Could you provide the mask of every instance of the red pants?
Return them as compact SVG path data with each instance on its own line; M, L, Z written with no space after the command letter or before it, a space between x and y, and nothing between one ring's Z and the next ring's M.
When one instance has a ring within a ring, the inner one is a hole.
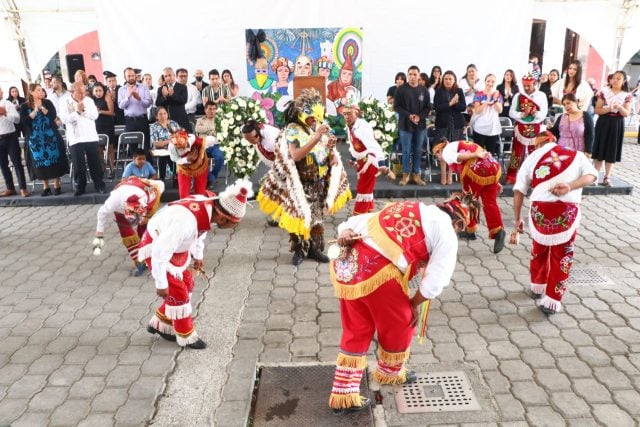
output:
M190 297L194 287L194 281L190 271L186 270L182 272L182 279L174 277L171 273L167 273L168 287L168 294L156 311L149 323L150 325L161 332L177 336L177 342L181 347L196 342L198 338L194 328L192 317L192 307L190 301ZM170 261L171 265L184 265L189 256L188 252L183 252L174 254ZM152 240L149 234L144 233L141 243L142 247ZM146 261L149 270L152 271L152 265L151 258L147 258Z
M546 246L539 243L534 240L532 245L530 266L531 280L531 288L534 293L540 294L544 292L545 295L539 303L553 309L559 310L561 306L560 302L566 289L566 284L573 261L574 241L577 233L574 233L568 242L552 246Z
M376 183L378 171L378 168L371 164L370 164L363 174L358 173L358 178L356 190L357 194L354 207L353 214L354 215L369 213L374 211L374 199L373 194Z
M195 176L188 176L179 172L177 175L179 194L180 199L185 198L191 194L190 192L192 180L193 178L194 188L194 194L206 195L207 176L208 172L206 169L205 172L199 175Z
M477 198L481 200L482 207L489 231L489 237L493 239L498 232L504 228L501 212L497 202L497 197L501 186L497 183L487 185L483 185L473 182L469 177L463 177L463 187L465 191L469 191ZM469 232L476 232L478 227L479 215L473 215L466 229Z
M123 214L115 213L115 220L124 245L134 263L137 264L137 255L140 242L140 236L142 236L146 230L146 224L135 227L127 220Z
M387 282L368 295L352 300L339 299L343 331L329 406L333 408L343 408L360 406L362 402L359 390L360 381L366 367L366 354L376 331L379 345L378 352L378 365L374 375L377 381L383 384L397 384L404 383L406 379L406 371L404 364L409 355L409 348L415 329L409 325L412 317L410 301L397 280L393 279Z
M519 142L516 137L514 137L512 151L508 168L507 172L506 183L510 184L514 184L516 180L517 173L520 167L524 160L534 149L533 145L526 146Z

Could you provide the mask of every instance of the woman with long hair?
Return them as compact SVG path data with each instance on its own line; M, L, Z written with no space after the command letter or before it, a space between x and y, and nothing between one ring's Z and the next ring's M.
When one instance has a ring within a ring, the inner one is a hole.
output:
M502 130L500 122L499 115L503 110L503 100L499 91L495 88L496 78L494 74L488 74L485 78L485 86L483 90L476 93L473 106L474 112L472 118L473 139L476 143L495 156L498 156L499 138Z
M442 70L440 66L436 65L437 66L433 66L427 83L428 88L431 100L434 100L435 90L441 83L442 77Z
M238 95L239 91L239 85L235 83L234 79L230 70L226 69L222 71L222 80L223 84L227 86L229 89L231 96L231 98L235 98Z
M481 90L480 80L477 75L477 67L473 64L469 64L466 69L465 73L459 81L457 86L463 91L467 108L467 123L473 113L473 100L476 92Z
M560 72L556 69L552 69L548 74L548 80L540 84L539 90L547 95L548 105L550 108L553 104L553 96L551 90L553 86L559 79ZM549 109L549 110L551 114L551 109Z
M519 88L517 82L514 71L511 69L507 69L504 74L502 82L497 86L497 89L500 93L503 99L503 108L500 114L501 117L509 117L509 110L513 101L514 95L519 92Z
M403 72L398 72L395 76L395 82L394 86L389 87L386 95L387 97L387 101L389 105L393 105L395 93L396 89L406 83L407 79L406 74Z
M35 178L43 180L43 191L40 195L44 197L52 194L49 184L49 180L54 179L54 189L53 194L57 195L61 194L61 186L60 177L68 173L69 169L65 143L59 132L55 121L57 115L55 107L51 101L45 98L45 90L38 84L30 84L27 101L21 105L20 111L21 121L28 145L29 151L35 171Z
M580 61L575 60L570 62L564 78L560 79L551 87L551 91L554 105L560 105L563 96L569 93L573 94L578 101L578 105L581 110L585 111L589 108L591 100L593 96L593 92L588 83L583 79L582 72L582 65Z
M575 95L571 94L565 94L562 100L564 112L555 122L551 131L558 139L558 145L578 151L584 152L587 157L591 157L594 138L594 124L590 114L579 109Z
M20 96L18 88L14 86L9 88L9 94L7 100L11 102L15 107L16 111L20 112L20 106L27 100ZM21 123L17 123L19 124L15 124L16 134L19 138L22 134L22 127Z
M445 138L450 141L457 141L463 139L463 130L465 123L463 113L466 109L465 97L462 89L458 87L455 72L448 70L443 74L442 83L435 91L433 104L435 112L435 133L434 137L435 141ZM446 162L441 162L441 167L442 171L441 180L441 184L451 184L452 180L450 168L447 172Z
M611 187L611 175L613 164L620 161L625 130L624 119L629 116L631 109L632 97L629 93L626 72L619 70L614 73L610 80L611 87L604 87L598 96L595 111L598 116L595 128L595 136L592 157L594 161L594 166L599 172L603 162L605 171L602 185Z
M106 92L106 87L99 82L96 82L93 87L91 96L98 110L99 115L95 122L96 130L99 134L103 134L107 135L108 139L107 153L108 163L110 171L108 175L109 180L115 178L115 156L114 145L116 144L115 133L115 107L110 96L105 96ZM104 147L99 145L101 160L104 159ZM104 161L102 163L104 172Z

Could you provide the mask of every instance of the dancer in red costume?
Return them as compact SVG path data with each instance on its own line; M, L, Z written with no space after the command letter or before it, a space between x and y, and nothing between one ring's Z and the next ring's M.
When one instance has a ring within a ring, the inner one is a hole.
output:
M144 234L148 220L157 211L164 188L164 183L161 181L144 179L136 177L130 177L125 179L116 186L97 214L97 223L95 237L93 244L94 255L99 255L104 244L104 232L109 216L113 214L121 236L123 244L127 250L136 268L133 275L142 276L146 268L144 263L138 261L138 248L140 241L140 237Z
M340 299L340 310L343 330L329 405L337 414L360 410L369 406L369 399L360 395L360 382L367 364L366 355L373 337L377 332L378 344L378 365L373 377L382 384L401 384L416 381L415 373L407 371L404 364L409 355L409 348L421 305L426 301L437 297L448 284L455 268L458 247L456 233L468 224L471 211L478 208L470 195L463 196L457 194L443 203L431 207L419 202L399 202L391 204L379 212L354 216L340 225L338 242L342 247L340 255L330 263L330 275L336 294ZM410 298L408 294L408 282L426 264L424 275L418 291Z
M181 130L173 133L169 147L170 158L177 164L177 175L179 194L179 198L185 198L190 194L191 186L193 179L194 194L205 195L207 182L209 163L203 138L192 135L188 135L186 131Z
M482 207L486 220L490 239L495 239L493 253L499 253L504 247L506 234L500 209L497 203L497 197L502 191L502 187L499 181L501 174L501 166L491 155L476 143L467 141L454 141L450 143L443 137L433 149L434 154L441 160L450 165L460 178L464 192L470 193L477 199L482 201ZM462 231L458 236L471 240L475 240L480 215L472 216L466 230Z
M523 91L516 94L510 109L509 115L515 122L511 156L507 172L506 183L511 184L515 183L517 173L521 165L525 159L534 149L535 136L541 131L541 125L547 115L548 108L546 95L542 92L538 91L535 86L536 80L533 75L527 74L522 78Z
M367 121L359 117L360 111L357 100L353 99L345 104L342 113L348 126L349 148L352 158L355 162L358 176L357 191L353 213L355 215L372 212L374 208L374 198L373 193L375 188L377 177L380 173L387 174L390 180L396 178L386 165L386 156L375 138L373 129Z
M231 228L236 226L245 214L247 198L252 196L250 181L238 180L217 197L211 198L199 195L194 195L171 203L160 211L152 218L142 239L138 253L138 258L147 263L155 280L157 294L164 299L149 323L147 330L153 334L158 334L165 339L177 342L179 346L200 349L206 348L205 342L198 337L193 324L190 297L195 284L190 269L192 255L195 270L201 270L204 265L203 259L204 241L213 222L220 228Z
M530 265L531 288L534 298L539 299L538 307L547 314L558 313L562 307L561 300L566 289L566 284L573 261L573 245L581 217L580 206L582 188L596 181L598 173L584 153L561 147L556 144L554 135L548 131L536 137L536 149L521 166L514 189L514 208L516 229L515 233L523 231L524 221L520 218L524 198L531 187L529 229L533 240ZM513 243L518 239L514 238Z

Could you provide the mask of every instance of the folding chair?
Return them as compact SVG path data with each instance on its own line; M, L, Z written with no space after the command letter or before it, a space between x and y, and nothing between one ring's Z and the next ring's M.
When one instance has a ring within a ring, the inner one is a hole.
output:
M121 163L126 163L132 161L132 156L129 154L133 148L143 148L144 144L144 134L141 132L122 132L118 138L118 143L116 153L115 169L117 174L118 166ZM124 165L122 169L124 170Z
M507 155L511 155L514 128L511 119L507 117L499 117L502 130L499 139L499 160L501 163L504 171L506 171ZM508 145L508 150L504 147Z

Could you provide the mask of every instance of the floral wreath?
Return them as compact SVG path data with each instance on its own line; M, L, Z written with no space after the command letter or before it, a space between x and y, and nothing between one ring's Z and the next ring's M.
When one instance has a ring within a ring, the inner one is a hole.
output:
M228 168L237 178L246 178L251 176L257 167L259 160L257 149L242 136L241 129L248 120L253 119L260 123L267 123L267 115L260 101L246 97L236 97L225 103L221 104L216 115L216 134Z

